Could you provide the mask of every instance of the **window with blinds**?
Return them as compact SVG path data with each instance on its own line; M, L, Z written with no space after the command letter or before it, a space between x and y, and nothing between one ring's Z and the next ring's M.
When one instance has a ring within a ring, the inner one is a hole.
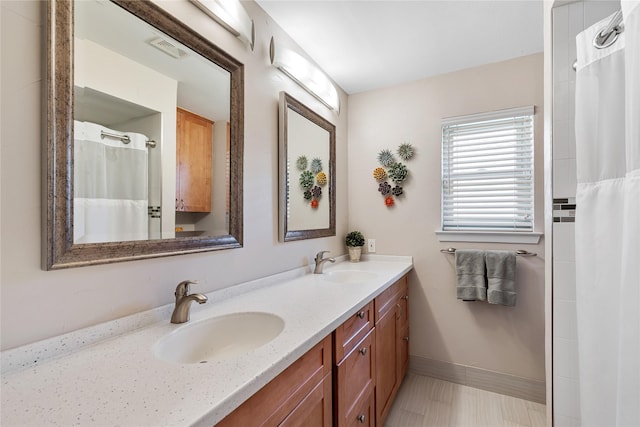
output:
M533 231L534 211L533 106L446 119L442 123L442 231Z

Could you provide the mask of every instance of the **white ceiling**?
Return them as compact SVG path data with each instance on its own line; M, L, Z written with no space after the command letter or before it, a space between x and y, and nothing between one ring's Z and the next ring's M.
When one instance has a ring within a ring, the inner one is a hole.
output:
M92 41L99 45L173 79L178 82L177 101L179 106L215 121L228 121L230 114L230 76L228 72L205 58L109 1L80 1L75 3L74 13L75 37ZM107 118L107 111L103 109L98 114L103 119L85 118L105 125L133 118L133 110L129 110L121 103L117 109L112 110ZM189 54L185 57L176 59L151 46L148 42L159 37ZM117 78L126 79L124 74ZM99 103L101 107L106 105Z
M495 0L445 1L423 0L404 1L396 0L379 1L363 0L354 1L340 0L329 1L301 0L257 0L258 4L292 37L329 76L349 94L387 86L543 51L543 0Z

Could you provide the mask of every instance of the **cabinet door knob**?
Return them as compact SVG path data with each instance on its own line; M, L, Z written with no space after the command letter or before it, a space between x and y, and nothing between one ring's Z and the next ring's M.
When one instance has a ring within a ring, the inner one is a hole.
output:
M402 298L402 299L407 300L409 299L409 296L408 295L404 295Z
M365 356L367 352L367 348L365 347L361 348L361 350L360 348L359 353L364 356L364 354Z
M409 339L409 336L405 336L404 338L403 336L403 340L407 341L408 343Z
M366 416L363 414L362 414L358 416L357 419L359 422L364 424L366 421Z
M357 317L361 319L363 319L365 317L366 313L363 311L361 311L357 313Z

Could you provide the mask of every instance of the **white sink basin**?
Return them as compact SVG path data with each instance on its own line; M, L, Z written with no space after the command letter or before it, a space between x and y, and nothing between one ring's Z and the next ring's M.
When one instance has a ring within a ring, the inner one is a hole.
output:
M204 363L236 357L266 344L277 337L282 331L284 327L284 321L279 317L273 314L257 312L247 312L221 316L187 324L159 339L153 347L153 353L159 359L170 362L186 364Z
M327 279L327 280L340 283L351 284L356 284L365 282L374 278L377 276L375 273L356 270L343 270L341 271L336 271L324 273Z

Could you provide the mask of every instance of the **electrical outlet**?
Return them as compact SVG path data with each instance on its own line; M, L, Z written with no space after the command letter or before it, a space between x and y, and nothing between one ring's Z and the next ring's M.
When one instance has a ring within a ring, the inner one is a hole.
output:
M376 240L374 239L368 239L368 243L367 248L368 253L375 253L376 251Z

